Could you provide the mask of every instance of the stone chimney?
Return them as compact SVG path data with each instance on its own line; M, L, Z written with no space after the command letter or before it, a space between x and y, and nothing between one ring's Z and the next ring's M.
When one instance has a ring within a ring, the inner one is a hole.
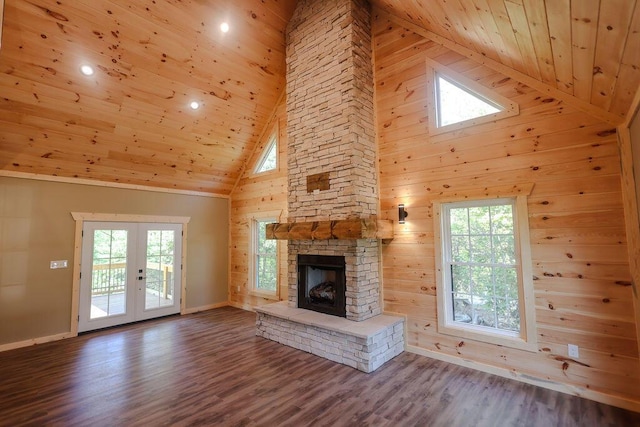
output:
M380 238L393 238L392 220L377 220L378 194L374 129L370 8L367 0L300 0L288 28L287 55L288 172L288 222L267 225L267 238L288 239L288 301L257 307L256 335L371 373L404 350L404 318L380 314ZM338 313L313 306L313 301L327 297L311 292L332 282L335 289L341 288L345 298L339 298L336 290L331 308L345 307ZM344 265L344 279L332 270L329 266ZM300 258L302 268L298 273L298 255L310 255ZM308 282L321 283L311 289ZM298 306L299 292L304 301ZM308 265L321 259L315 267Z
M376 217L378 210L378 193L373 104L373 83L370 6L366 0L300 0L288 27L287 54L288 175L288 223L353 219ZM297 254L303 254L344 256L346 261L346 318L352 320L361 321L380 314L379 274L380 242L373 239L327 240L289 240L289 303L294 307L297 303Z
M373 104L373 82L370 17L370 6L365 0L301 0L288 26L287 55L287 88L289 199L289 222L335 220L369 217L378 214L378 195ZM325 185L315 191L307 185L316 181Z

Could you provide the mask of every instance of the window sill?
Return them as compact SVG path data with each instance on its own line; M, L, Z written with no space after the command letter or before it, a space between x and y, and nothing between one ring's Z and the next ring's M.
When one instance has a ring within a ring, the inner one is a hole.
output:
M268 170L260 172L254 171L252 172L250 177L252 178L266 176L274 174L276 174L281 171L280 170L279 168L275 168L275 169Z

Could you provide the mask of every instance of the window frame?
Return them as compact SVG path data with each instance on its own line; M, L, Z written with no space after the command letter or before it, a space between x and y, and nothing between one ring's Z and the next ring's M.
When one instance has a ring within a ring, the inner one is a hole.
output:
M515 348L530 351L537 352L537 341L535 331L535 300L533 288L533 279L527 203L527 195L517 194L501 194L491 197L481 197L470 199L459 199L439 200L433 201L435 246L436 252L436 273L438 320L438 332L447 335ZM455 207L485 206L496 200L513 200L514 218L514 229L520 317L520 333L513 333L483 326L460 323L453 320L452 299L452 293L450 277L446 270L447 262L447 252L450 248L451 240L447 227L449 220L444 218L448 208Z
M449 132L462 130L469 127L492 122L509 117L515 116L519 114L519 105L510 99L501 95L477 82L470 79L427 57L426 64L428 95L427 101L428 113L428 124L429 134L433 136ZM439 115L438 76L443 78L450 83L482 100L487 103L501 109L501 111L451 124L443 126L439 126Z
M434 70L435 99L436 107L436 125L438 128L442 128L470 120L477 120L489 116L494 116L504 111L505 107L486 97L473 91L444 74ZM440 94L441 86L441 80L443 80L462 91L494 108L498 111L464 120L444 125L442 123L443 117L442 112L442 103Z
M278 144L278 130L276 125L276 127L269 137L267 141L262 150L262 152L253 170L253 175L259 175L268 173L278 171L279 167ZM275 151L275 164L273 168L266 170L261 171L260 169L263 167L272 149L272 146Z
M276 289L272 291L258 288L258 263L260 255L257 251L259 236L258 237L259 223L273 223L277 222L277 217L272 214L265 214L252 217L250 223L250 246L249 251L250 255L249 270L249 288L251 294L265 298L279 300L280 277L279 252L279 241L276 241L275 258L275 265Z

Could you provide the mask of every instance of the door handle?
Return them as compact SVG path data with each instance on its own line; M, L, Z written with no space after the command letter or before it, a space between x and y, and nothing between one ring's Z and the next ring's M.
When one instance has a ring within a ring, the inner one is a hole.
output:
M146 277L140 276L138 276L138 280L142 280L147 278Z

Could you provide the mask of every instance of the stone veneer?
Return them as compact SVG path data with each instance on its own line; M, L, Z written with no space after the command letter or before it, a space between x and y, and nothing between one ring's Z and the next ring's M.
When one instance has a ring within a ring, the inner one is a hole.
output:
M288 222L298 222L366 218L377 215L378 201L373 105L373 80L371 43L370 8L366 0L300 0L288 27L287 54L288 178ZM288 252L289 301L297 307L297 254L346 256L347 319L361 321L380 314L379 287L379 243L375 240L360 239L345 241L332 240L318 241L307 240L289 241ZM307 177L319 173L329 173L329 189L307 192Z
M300 0L288 27L287 58L288 187L289 222L332 220L367 217L378 213L378 198L373 103L373 81L370 16L370 8L366 0ZM330 172L330 189L312 193L307 192L307 176L323 172Z
M257 308L257 335L330 360L347 365L367 373L372 372L404 350L404 318L382 315L364 322L352 322L339 317L327 315L306 310L289 307L285 301Z
M297 254L329 255L340 256L345 256L346 299L346 318L355 321L361 321L382 314L379 302L379 246L377 240L365 239L358 240L320 240L316 241L306 240L288 241L289 251L289 288L288 292L290 305L297 307L297 283L298 279L297 266Z
M379 202L377 177L373 103L373 81L370 6L366 0L300 0L287 29L288 223L369 218L377 215ZM328 240L288 240L288 302L272 304L258 308L257 335L369 372L404 350L404 318L381 315L380 290L380 242L374 239ZM346 319L297 308L298 254L344 256L346 280ZM320 174L324 184L317 189L308 188L308 179Z

